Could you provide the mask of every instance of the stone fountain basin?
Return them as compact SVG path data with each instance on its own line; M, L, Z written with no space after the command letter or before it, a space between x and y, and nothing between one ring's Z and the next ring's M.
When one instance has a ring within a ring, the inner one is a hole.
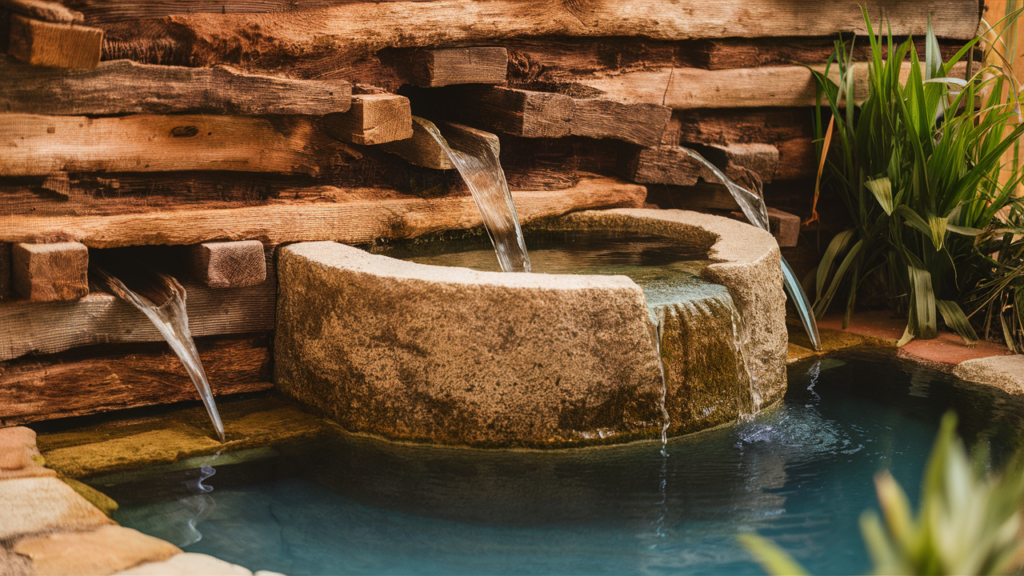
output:
M626 276L515 274L426 265L375 255L337 242L308 242L280 249L274 380L280 390L352 431L411 441L490 447L554 447L619 442L660 436L664 418L662 407L663 381L643 290ZM750 225L717 216L677 210L619 209L576 213L546 222L549 230L611 230L666 237L707 253L712 263L701 270L702 278L727 288L748 330L747 363L767 405L781 398L786 388L785 364L787 339L779 248L771 235ZM664 405L670 417L669 434L689 433L735 420L739 414L734 383L735 364L708 352L698 372L678 364L686 351L672 348L695 345L669 323L662 338L666 373Z

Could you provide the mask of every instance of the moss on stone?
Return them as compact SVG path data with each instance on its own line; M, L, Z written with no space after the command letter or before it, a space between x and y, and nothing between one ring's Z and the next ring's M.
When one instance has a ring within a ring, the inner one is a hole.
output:
M87 485L72 478L59 478L72 488L77 493L109 517L119 508L117 502L101 492Z

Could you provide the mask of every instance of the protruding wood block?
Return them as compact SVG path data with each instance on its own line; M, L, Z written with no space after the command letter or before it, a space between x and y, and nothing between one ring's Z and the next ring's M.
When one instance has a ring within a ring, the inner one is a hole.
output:
M643 184L666 184L678 186L694 186L704 172L704 168L677 145L665 145L646 148L638 148L623 152L620 156L617 171L623 176L635 182Z
M103 30L94 28L64 23L46 22L12 14L10 18L10 26L8 54L22 61L35 66L46 66L64 68L95 68L99 63L102 51Z
M783 248L788 248L797 246L800 230L801 222L798 216L770 207L767 208L769 223L769 231L775 238L779 246ZM735 219L747 222L745 215L741 212L734 212L730 214Z
M775 147L779 150L779 161L774 180L796 180L815 177L818 166L817 152L813 139L808 137L783 140L775 143Z
M188 256L188 266L196 280L212 288L235 288L253 286L263 283L267 277L266 258L263 244L255 240L248 241L203 243L189 247Z
M69 9L60 3L46 0L0 0L0 10L5 10L31 18L50 22L71 23L81 23L84 18L82 13Z
M558 138L570 135L570 125L575 115L575 104L572 99L561 94L506 88L467 89L466 94L477 102L478 108L473 117L485 127L516 136L535 138Z
M0 77L8 80L0 84L0 107L6 112L61 115L91 115L158 114L196 112L211 112L246 116L278 114L297 115L320 115L349 110L352 84L343 80L321 81L292 79L246 73L225 67L203 68L140 64L127 60L103 62L91 70L48 69L24 65L0 54Z
M177 356L162 343L90 348L54 355L30 357L0 364L0 426L89 414L149 405L198 400L198 394ZM267 334L237 338L198 339L195 344L215 395L262 391L272 387L270 368L271 356Z
M412 164L428 168L442 170L449 170L454 168L444 149L428 131L425 124L429 121L413 116L412 121L413 134L411 138L388 143L381 145L381 149L389 153L400 156Z
M11 284L11 244L0 242L0 299L10 296Z
M743 177L746 170L756 173L763 184L771 183L779 165L780 150L771 144L749 143L746 144L711 145L706 158L724 171L727 176L734 179Z
M13 282L14 289L25 298L36 301L49 301L72 300L85 296L89 293L88 278L89 255L87 247L77 242L65 242L50 244L31 244L19 243L14 245L12 254Z
M324 134L309 117L292 116L272 118L212 115L142 115L94 118L75 116L47 116L24 114L1 114L0 122L0 176L48 175L60 172L154 172L210 170L319 175L322 166L333 166L335 149L344 145Z
M627 105L599 98L575 99L576 112L571 127L571 134L580 136L595 138L610 138L647 146L659 144L666 130L671 117L671 109L655 104L641 104Z
M411 108L408 98L392 94L363 94L352 96L351 107L348 112L331 114L326 115L323 120L327 133L341 140L356 144L369 145L381 144L411 138L413 134Z
M508 53L504 47L466 47L399 52L386 59L393 61L400 70L400 74L411 84L425 88L464 84L505 84L507 76Z

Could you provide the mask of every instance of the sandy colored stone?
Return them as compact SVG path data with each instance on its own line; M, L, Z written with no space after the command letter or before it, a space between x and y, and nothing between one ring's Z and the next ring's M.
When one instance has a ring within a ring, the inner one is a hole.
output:
M275 369L277 386L285 393L321 411L350 431L373 433L397 439L480 446L572 444L602 437L632 438L660 433L660 373L642 290L627 277L498 273L429 266L374 255L342 244L319 242L290 245L280 250Z
M80 496L71 488L56 478L25 478L0 481L0 508L3 512L0 516L0 540L22 535L61 530L76 530L87 529L113 523L108 517Z
M52 476L57 475L54 471L46 468L42 465L43 461L36 446L36 433L31 429L24 427L10 427L0 429L0 481L9 479Z
M176 555L165 561L148 563L117 573L117 576L252 576L252 571L205 554L183 553Z
M14 545L13 551L31 559L35 576L104 576L136 566L144 562L161 562L181 552L178 548L160 539L145 535L135 530L118 526L104 526L92 531L60 533L22 539Z
M787 364L791 364L810 357L816 356L818 353L809 348L795 344L791 342L788 344L787 355Z
M968 360L961 363L953 369L953 374L962 379L977 383L995 386L1011 394L1024 395L1024 355L1007 355Z
M109 517L120 507L116 501L98 490L86 484L71 478L61 478L61 480L70 486L77 493Z
M0 574L7 576L32 576L32 565L30 560L23 556L8 551L0 546Z
M785 294L783 289L779 247L769 233L748 224L717 216L680 210L613 209L598 211L586 211L567 215L552 222L549 227L568 230L590 230L613 229L674 238L687 245L706 250L714 263L704 269L701 274L703 279L726 286L746 326L750 370L762 393L765 405L781 398L786 389L787 328L785 322Z

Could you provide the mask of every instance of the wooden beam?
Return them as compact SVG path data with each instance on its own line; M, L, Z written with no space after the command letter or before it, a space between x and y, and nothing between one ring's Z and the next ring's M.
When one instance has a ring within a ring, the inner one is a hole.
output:
M0 324L6 328L0 332L0 362L29 354L51 354L78 347L99 344L151 342L160 342L164 339L148 319L132 305L111 294L95 292L76 301L64 302L33 302L21 300L0 301ZM271 267L266 281L260 285L230 290L211 289L194 283L183 283L187 292L186 303L191 333L194 337L228 334L240 334L273 330L276 300L276 278Z
M61 3L45 0L0 0L0 10L6 10L27 17L50 22L65 23L83 23L84 17L82 13L69 9Z
M0 242L0 300L9 296L11 292L11 244Z
M17 216L8 218L0 229L0 241L26 242L36 238L63 235L95 248L153 245L192 245L210 241L258 239L266 244L300 241L332 240L352 244L368 243L380 238L409 238L444 230L469 228L481 225L479 213L470 195L432 199L408 197L359 199L346 202L343 190L334 200L309 204L283 203L258 207L216 210L187 210L106 216L54 217ZM584 209L643 206L646 188L616 179L586 175L573 187L558 191L512 192L522 222ZM327 198L331 187L320 187Z
M430 49L393 51L382 56L382 61L398 69L398 74L412 85L425 88L430 88L464 84L505 84L507 76L508 54L504 47L467 47L463 48Z
M683 142L705 144L772 143L797 138L810 138L814 136L813 123L813 108L792 108L760 108L685 110L675 112L674 117L679 123L679 138L675 143Z
M599 98L574 97L556 92L499 87L466 87L441 94L439 107L448 115L466 120L492 130L515 136L533 138L558 138L573 135L594 138L610 138L645 146L659 144L671 118L671 111L665 107L646 103L626 104Z
M13 13L10 17L10 27L8 45L8 54L30 65L66 68L95 68L99 63L102 51L103 31L100 29L72 24L49 22L24 17Z
M263 244L255 240L223 242L211 242L190 246L188 250L187 265L195 280L211 288L237 288L257 285L266 281L267 277L266 261Z
M326 132L337 139L356 144L369 145L381 144L411 138L413 134L411 108L408 98L392 94L361 94L352 96L352 103L349 112L326 115L323 120Z
M734 179L743 178L748 170L756 174L763 184L771 183L779 166L780 158L780 152L778 148L770 144L756 143L746 143L742 144L712 145L706 147L704 157L723 170L727 176Z
M789 180L798 180L815 177L818 165L817 151L812 137L788 139L776 142L774 146L779 150L779 162L774 179L778 181Z
M130 0L77 0L71 6L86 13L87 18L130 19L104 27L116 42L134 45L138 55L165 61L188 61L197 66L246 61L269 66L306 59L331 58L349 62L375 53L384 48L425 48L442 41L449 45L479 45L510 37L621 37L642 36L657 40L679 40L700 38L806 36L832 37L841 32L866 35L859 4L845 1L752 0L636 0L625 4L619 0L590 0L583 4L561 0L490 0L485 5L473 0L438 0L430 2L375 2L316 4L297 2L272 17L236 12L270 12L266 2L242 0L213 3L162 1L141 6ZM969 41L977 31L979 17L978 0L931 0L927 7L937 36ZM924 36L927 24L918 0L875 0L864 3L873 19L880 20L883 10L896 35ZM187 14L196 8L207 14ZM271 2L278 10L284 2Z
M665 145L648 148L636 148L620 155L620 162L617 168L617 172L632 181L643 184L668 184L678 186L694 186L705 170L698 162L688 155L678 145Z
M452 149L471 153L476 150L487 149L496 157L500 157L500 140L495 134L460 124L452 123L443 123L438 127Z
M681 48L698 67L714 70L789 65L796 63L809 64L824 63L834 51L834 40L830 38L801 37L793 36L781 38L759 39L721 38L700 41ZM866 62L872 59L870 43L857 41L854 46L852 56L854 62ZM966 42L944 40L939 43L943 61L948 61ZM914 43L919 57L923 60L926 52L924 36L917 36ZM887 46L882 44L883 58L887 57ZM906 37L899 37L894 40L900 44L905 41Z
M450 170L454 168L446 153L442 147L428 131L426 127L429 121L413 115L412 120L413 134L411 138L383 144L379 148L387 152L401 157L415 165L438 170Z
M740 108L747 107L810 107L815 105L816 99L815 81L811 70L802 66L771 66L767 67L720 70L706 70L694 68L675 68L634 72L616 76L579 79L580 84L602 91L604 98L627 104L657 104L676 109ZM861 104L868 96L868 63L853 63L854 85L854 102ZM954 66L950 76L963 78L966 68L966 61ZM901 78L909 77L911 63L905 63L901 72ZM838 69L833 66L829 77L838 83ZM825 66L814 64L813 69L823 71Z
M0 363L0 426L10 426L51 419L85 415L144 406L199 400L198 393L176 355L164 344L144 344L95 347L42 357L31 357ZM195 343L215 396L267 390L273 386L270 368L271 358L268 335L239 338L198 338Z
M319 175L322 168L330 165L335 150L342 146L321 132L311 118L290 116L270 118L204 115L134 116L100 118L19 114L2 114L0 118L0 176L23 176L61 172L149 172L203 170L217 170Z
M89 252L87 247L77 242L61 242L63 243L39 244L15 243L12 250L12 274L13 288L23 297L29 300L41 302L73 300L86 296L89 292L88 278Z
M244 116L277 114L296 115L319 115L349 110L352 84L342 80L328 81L298 80L245 73L225 67L204 68L146 65L124 60L100 63L98 67L88 70L67 70L29 66L0 55L0 76L8 80L0 84L0 107L5 112L60 115L92 115L157 114L196 112L211 112Z
M780 248L791 248L797 246L801 224L800 217L771 207L768 207L769 230L777 242ZM748 222L746 216L741 212L734 211L730 213L731 218L745 222Z

